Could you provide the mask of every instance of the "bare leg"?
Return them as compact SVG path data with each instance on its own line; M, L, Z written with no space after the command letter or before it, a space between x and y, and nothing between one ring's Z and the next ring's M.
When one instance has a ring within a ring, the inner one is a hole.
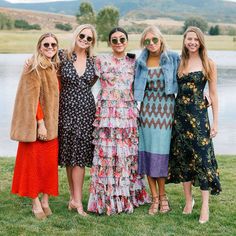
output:
M37 197L33 199L32 200L32 211L37 219L42 219L46 218L46 216L43 210L40 202L38 197Z
M152 197L158 197L158 195L159 195L157 191L156 178L150 177L152 176L147 176L148 181L150 190L151 192Z
M165 178L157 178L157 181L159 190L159 194L160 208L160 212L162 213L166 213L171 210L170 209L168 199L166 196L165 189Z
M185 198L185 202L186 200L185 206L183 212L183 214L191 214L193 206L192 190L192 182L190 181L186 182L183 183L183 187Z
M35 213L42 212L43 212L43 211L40 201L38 197L37 197L33 199L32 200L32 208Z
M209 219L209 191L202 191L204 190L201 191L202 197L202 203L201 212L199 220L200 223L206 223Z
M49 198L48 194L43 194L41 201L41 206L44 208L48 208L49 206L49 201L48 203Z
M151 191L152 199L152 203L148 213L151 215L153 215L157 213L158 213L159 205L159 201L158 194L157 190L156 179L150 176L147 176L150 190Z
M41 201L41 205L44 212L46 216L48 216L52 215L52 212L49 206L49 195L47 194L43 194Z
M66 169L68 182L69 186L70 196L70 200L68 201L71 201L73 194L73 186L72 175L72 171L73 167L69 166L67 166Z
M70 201L69 207L72 208L77 209L77 212L81 215L85 216L88 215L84 212L82 202L82 190L84 181L85 169L86 168L82 167L77 166L72 168L72 174L73 192L71 203Z

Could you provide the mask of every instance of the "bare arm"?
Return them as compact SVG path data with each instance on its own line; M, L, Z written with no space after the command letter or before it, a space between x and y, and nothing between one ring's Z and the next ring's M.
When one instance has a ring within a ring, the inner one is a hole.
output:
M211 130L210 135L212 138L215 137L218 131L218 102L217 85L217 69L215 63L211 61L212 73L212 77L208 84L209 84L209 94L212 104L213 123L211 126Z

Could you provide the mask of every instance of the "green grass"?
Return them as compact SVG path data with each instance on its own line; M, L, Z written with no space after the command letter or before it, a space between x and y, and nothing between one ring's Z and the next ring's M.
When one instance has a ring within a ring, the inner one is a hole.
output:
M170 200L172 211L167 214L153 216L149 216L147 213L149 206L147 205L137 208L133 214L127 214L123 213L119 215L109 217L104 215L100 216L91 213L87 218L80 217L76 212L68 212L67 207L68 197L67 182L65 173L65 169L59 168L59 184L60 196L56 198L51 198L50 203L54 214L48 219L41 221L35 219L31 212L31 201L27 198L23 198L10 194L11 183L14 164L14 158L0 158L0 235L83 235L124 236L138 235L136 236L146 235L150 236L155 235L161 236L194 235L208 236L215 235L225 235L229 236L236 235L236 215L235 211L236 207L235 195L236 183L236 174L235 170L236 162L236 156L219 156L217 157L221 173L221 181L223 192L218 196L212 196L210 200L210 220L207 224L201 225L198 222L200 207L200 192L198 188L194 188L194 193L196 204L192 214L187 216L182 214L182 210L184 203L181 185L167 185L167 192ZM84 190L84 207L87 205L89 181L89 171L87 170L85 179Z
M39 31L1 31L0 38L0 53L32 53L35 49L36 43L38 39L43 32ZM236 41L232 40L235 38L232 36L206 36L207 49L212 50L236 50ZM59 40L60 48L67 48L70 44L72 37L72 33L58 31L54 31ZM182 35L166 35L165 37L168 44L171 49L180 49L182 46ZM129 45L127 49L128 51L130 50L139 49L139 45L140 35L133 35L135 34L129 36ZM108 47L106 42L99 42L95 49L97 53L110 51L110 48Z

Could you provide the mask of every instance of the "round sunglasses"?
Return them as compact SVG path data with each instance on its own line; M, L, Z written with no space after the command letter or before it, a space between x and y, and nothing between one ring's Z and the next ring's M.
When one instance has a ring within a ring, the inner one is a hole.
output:
M82 39L86 39L87 42L92 42L93 41L93 37L89 36L86 35L81 33L80 35L79 33L79 37L82 41Z
M53 49L57 47L57 43L45 43L42 45L46 48L49 48L51 46Z
M150 38L145 39L144 42L144 46L148 46L152 43L150 42L153 42L153 44L157 44L159 40L157 37L153 37L153 38L150 39Z
M112 38L111 41L112 44L117 45L119 43L124 44L126 42L126 38L124 37L120 37L122 38Z

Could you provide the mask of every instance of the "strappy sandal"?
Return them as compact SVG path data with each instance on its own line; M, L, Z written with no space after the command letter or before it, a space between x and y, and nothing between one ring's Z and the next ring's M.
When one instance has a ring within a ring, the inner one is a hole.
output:
M149 209L148 214L150 215L154 215L158 213L159 207L159 200L158 196L156 196L152 198L152 203Z
M170 211L171 211L171 210L168 199L165 193L164 195L160 195L159 197L160 201L160 213L166 213Z
M86 217L88 214L83 210L83 206L81 202L81 204L77 203L72 200L72 201L69 202L68 209L69 211L74 210L76 210L79 215Z

